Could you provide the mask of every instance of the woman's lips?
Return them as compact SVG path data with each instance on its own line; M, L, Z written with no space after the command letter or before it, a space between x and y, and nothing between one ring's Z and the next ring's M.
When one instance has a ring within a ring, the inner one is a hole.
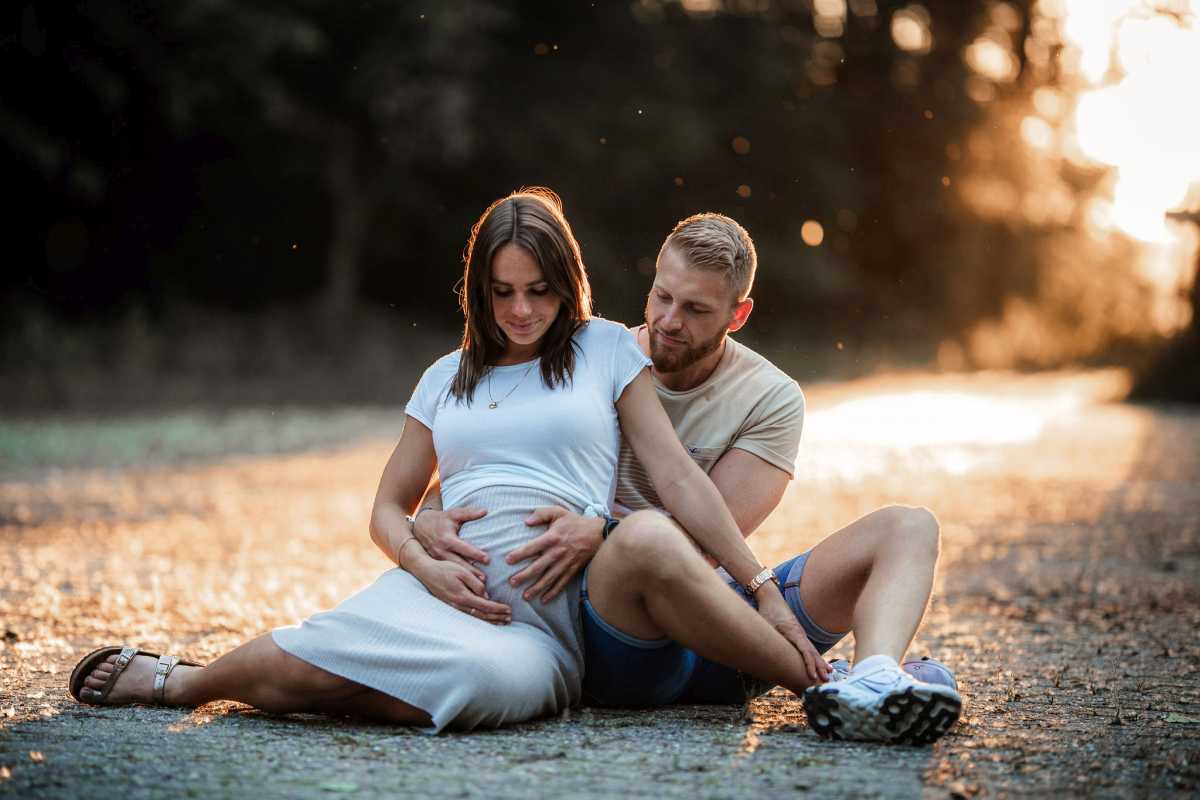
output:
M523 324L509 322L509 327L519 333L528 333L536 329L539 324L536 322L531 322Z

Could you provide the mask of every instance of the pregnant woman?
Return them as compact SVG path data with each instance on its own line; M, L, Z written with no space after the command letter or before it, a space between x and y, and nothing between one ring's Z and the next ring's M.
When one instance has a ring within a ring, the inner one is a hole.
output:
M146 704L193 706L220 699L239 701L275 713L307 712L359 716L424 727L429 731L502 725L556 712L580 699L582 660L578 579L553 602L526 601L508 581L520 566L506 564L505 555L543 530L524 523L533 508L557 504L585 514L605 515L613 495L620 431L624 432L673 514L740 583L748 583L762 571L714 487L684 451L654 392L642 353L625 327L591 317L590 288L576 241L553 192L534 188L494 202L473 227L467 249L461 304L466 321L462 347L428 367L407 406L404 431L383 472L372 514L371 539L397 567L331 610L251 640L206 667L128 647L104 647L81 659L70 679L70 692L81 702L101 705ZM491 557L479 568L431 559L413 536L410 517L437 469L447 506L486 506L489 515L462 527L461 534Z

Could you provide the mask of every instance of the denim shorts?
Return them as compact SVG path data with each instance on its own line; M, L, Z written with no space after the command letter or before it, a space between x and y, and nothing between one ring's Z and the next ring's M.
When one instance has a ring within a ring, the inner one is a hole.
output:
M644 640L625 634L603 619L589 601L585 570L581 600L585 650L584 701L592 705L637 708L655 707L673 704L739 704L770 691L772 685L730 668L705 659L670 639ZM844 637L846 633L831 633L812 622L800 599L799 585L810 550L779 565L775 570L781 581L785 599L818 652L824 653ZM728 586L754 606L754 601L738 583L730 581Z

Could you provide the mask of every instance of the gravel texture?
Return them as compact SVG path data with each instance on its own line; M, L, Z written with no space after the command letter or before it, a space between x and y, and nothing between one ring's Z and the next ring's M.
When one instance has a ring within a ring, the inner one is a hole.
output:
M137 421L138 438L108 467L99 452L127 422L98 420L65 431L61 422L24 421L0 448L0 797L212 796L299 797L420 795L443 797L776 797L801 790L833 797L913 797L1045 795L1152 796L1196 794L1200 777L1200 411L1107 403L1125 384L1119 373L1048 376L895 377L812 388L799 472L782 505L750 542L768 564L807 547L860 514L887 503L925 504L941 517L944 539L938 591L912 652L936 655L956 670L967 706L959 726L932 748L827 743L808 731L800 704L782 689L744 707L677 707L649 713L585 709L499 731L432 737L397 728L315 717L275 718L229 703L194 710L85 707L72 702L64 686L76 658L99 644L128 642L205 661L250 636L336 602L388 566L365 535L371 498L400 419L374 409L303 413L289 417L285 446L250 442L194 414L181 434L170 417ZM257 430L252 412L242 412L234 430Z

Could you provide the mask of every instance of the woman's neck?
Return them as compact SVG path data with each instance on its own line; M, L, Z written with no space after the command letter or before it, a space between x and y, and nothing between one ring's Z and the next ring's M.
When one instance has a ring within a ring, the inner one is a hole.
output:
M541 341L528 345L515 345L509 341L505 350L495 362L495 366L504 366L518 364L530 361L538 357L540 353Z

